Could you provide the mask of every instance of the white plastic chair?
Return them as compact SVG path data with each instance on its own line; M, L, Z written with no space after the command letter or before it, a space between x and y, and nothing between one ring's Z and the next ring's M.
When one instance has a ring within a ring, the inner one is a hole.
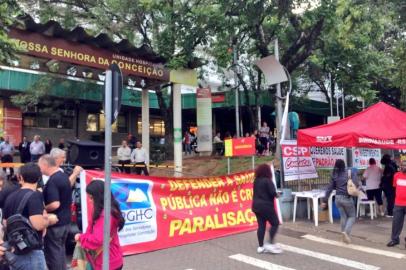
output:
M375 218L373 217L377 217L377 205L375 200L362 200L361 196L358 196L357 201L357 218L358 218L360 214L360 210L361 206L365 209L365 205L369 205L370 212L371 218L372 221Z

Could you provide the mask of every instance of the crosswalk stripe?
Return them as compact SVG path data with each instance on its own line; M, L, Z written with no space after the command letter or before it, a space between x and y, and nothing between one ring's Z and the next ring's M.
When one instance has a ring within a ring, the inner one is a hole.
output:
M298 254L316 258L320 260L322 260L338 264L357 269L364 270L379 270L380 268L376 266L366 264L351 260L322 253L308 250L295 247L283 244L278 244L286 251L296 253Z
M308 235L303 235L302 238L313 241L325 244L333 245L341 247L343 247L351 249L368 253L380 255L394 258L401 259L406 258L406 255L404 254L378 249L356 245L351 244L347 244L340 242L332 240L322 238L312 235L306 234Z
M295 269L275 264L262 260L252 257L242 254L235 254L228 257L230 258L256 267L267 270L295 270Z

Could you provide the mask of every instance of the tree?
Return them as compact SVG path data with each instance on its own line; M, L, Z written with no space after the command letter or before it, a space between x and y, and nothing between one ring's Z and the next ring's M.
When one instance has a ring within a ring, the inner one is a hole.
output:
M244 90L244 95L247 96L247 91L253 91L256 98L256 106L259 94L263 89L263 77L260 71L253 66L253 61L273 54L273 48L274 40L278 37L281 54L280 61L287 69L291 73L298 69L312 54L318 43L322 30L329 21L335 9L335 5L328 1L320 1L319 6L312 6L315 1L236 1L235 0L220 1L220 10L225 16L223 27L216 35L216 41L211 51L222 67L232 66L232 57L227 52L227 48L233 47L237 50L238 58L242 60L238 63L246 71L244 75L238 75L239 83ZM256 116L250 106L246 106L250 120L252 130L257 121ZM302 12L297 12L297 5L306 5ZM274 95L274 87L269 87L270 94Z
M399 41L399 35L402 31L399 27L399 22L396 15L397 5L387 1L360 1L356 2L347 0L338 2L336 13L332 18L332 24L322 32L320 45L309 59L302 74L309 79L308 81L318 87L328 100L328 92L331 88L333 95L337 89L344 89L344 94L356 97L362 97L368 105L374 103L378 98L399 107L399 89L394 82L394 76L398 69L394 63L394 51ZM353 112L359 110L355 107L349 109ZM325 82L329 82L329 90Z
M196 56L196 48L206 44L213 35L217 27L217 23L221 15L216 12L216 1L203 1L199 0L183 1L178 0L158 1L146 1L118 0L104 1L82 0L67 0L62 2L50 0L41 0L39 5L32 5L32 0L24 1L29 13L38 15L43 22L52 19L60 22L66 27L71 27L76 24L86 24L94 33L101 32L107 33L114 38L127 39L136 46L144 46L164 57L167 61L166 66L171 69L186 68L193 68L203 65ZM170 146L173 139L172 116L172 98L167 96L171 91L167 90L168 85L154 89L158 99L161 115L166 124L165 133L169 153L173 152Z
M15 55L17 51L16 45L9 39L8 34L8 28L15 22L14 18L19 12L18 6L16 5L15 1L11 0L5 0L0 3L0 62L5 64L10 62L11 60L15 59Z

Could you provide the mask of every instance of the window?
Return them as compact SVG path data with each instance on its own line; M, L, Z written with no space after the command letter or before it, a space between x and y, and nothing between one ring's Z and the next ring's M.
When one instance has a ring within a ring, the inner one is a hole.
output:
M23 126L26 127L50 128L52 128L73 129L74 123L74 118L72 117L55 117L45 116L37 115L39 116L24 115L23 120Z
M35 119L33 116L25 116L23 119L23 126L26 127L34 127L36 126Z
M116 122L117 128L117 132L122 133L127 133L128 131L128 124L127 126L128 121L126 115L119 115Z
M88 114L87 121L87 131L104 131L105 129L105 118L104 114L100 113L101 114ZM128 131L128 126L127 115L125 114L120 114L117 119L117 120L112 126L112 132L125 133L129 132Z
M165 124L163 120L159 119L150 119L150 127L149 125L150 131L150 135L153 136L160 137L164 137L165 135ZM142 122L140 117L138 120L138 134L142 134Z

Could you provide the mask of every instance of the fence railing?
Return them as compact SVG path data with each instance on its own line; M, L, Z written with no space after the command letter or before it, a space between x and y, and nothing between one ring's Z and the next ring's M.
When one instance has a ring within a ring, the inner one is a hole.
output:
M289 181L285 181L284 183L284 187L287 188L292 189L292 191L305 191L315 189L325 189L326 187L329 183L330 182L332 169L320 169L316 171L318 172L318 178L299 180Z

